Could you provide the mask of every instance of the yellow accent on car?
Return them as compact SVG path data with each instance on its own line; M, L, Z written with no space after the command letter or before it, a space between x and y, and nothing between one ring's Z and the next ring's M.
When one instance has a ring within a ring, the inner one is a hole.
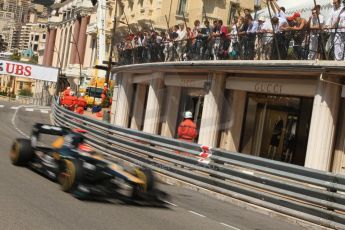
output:
M141 169L135 168L135 171L139 179L140 178L143 182L144 180L144 184L142 184L143 191L145 191L146 193L147 189L147 179L146 175L140 170Z
M145 184L145 181L140 178L137 177L123 170L122 168L115 164L113 164L109 167L115 171L116 171L128 178L129 180L135 183L143 185Z
M61 158L60 154L56 152L54 153L52 154L54 155L52 155L55 160L60 160Z
M15 142L12 147L10 154L10 157L12 162L15 163L18 161L19 155L19 146L18 142Z
M63 172L67 175L63 175L63 178L61 182L62 190L67 192L68 191L71 189L75 180L76 172L75 167L72 161L68 160L64 160L66 167L65 172Z
M60 136L62 137L58 137L52 144L52 147L55 148L61 148L63 146L64 142L64 137Z

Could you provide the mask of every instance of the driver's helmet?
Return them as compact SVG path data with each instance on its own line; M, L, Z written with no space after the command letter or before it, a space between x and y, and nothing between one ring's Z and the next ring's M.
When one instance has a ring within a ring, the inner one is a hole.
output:
M79 144L83 143L85 138L84 137L81 133L73 132L70 133L64 137L64 146L72 148L76 148L80 145Z

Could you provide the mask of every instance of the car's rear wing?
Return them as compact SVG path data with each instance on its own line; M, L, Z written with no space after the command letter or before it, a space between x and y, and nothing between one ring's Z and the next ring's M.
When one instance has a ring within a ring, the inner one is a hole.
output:
M46 134L59 136L63 136L67 134L72 131L69 128L56 126L47 124L36 123L33 127L32 130L32 136L37 137L41 134Z

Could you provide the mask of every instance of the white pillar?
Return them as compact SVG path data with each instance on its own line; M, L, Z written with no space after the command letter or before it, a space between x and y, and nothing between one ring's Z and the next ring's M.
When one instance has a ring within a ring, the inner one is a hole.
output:
M339 104L340 94L340 86L333 84L319 81L317 91L314 100L309 135L306 157L305 163L305 167L307 167L327 171L329 171L332 157L335 133L335 129L337 121L337 117Z
M147 86L144 84L138 84L136 90L134 102L135 104L134 103L133 115L131 119L131 124L130 128L133 129L140 130L142 126L143 120L144 111L146 92Z
M238 90L233 90L229 93L227 101L228 103L224 103L225 107L223 113L222 126L222 130L225 130L221 134L221 143L220 148L231 151L239 152L240 143L242 127L244 116L246 100L246 92Z
M115 113L115 117L114 124L120 126L127 128L128 126L129 120L129 116L131 103L133 91L132 79L132 75L128 73L124 73L119 77L117 79L118 83L117 94L116 108Z
M143 131L149 133L154 134L158 134L160 120L161 110L161 104L162 100L164 83L163 78L164 73L155 73L153 74L152 75L152 79L150 83L146 108L144 126Z
M170 85L167 89L166 105L165 114L165 121L163 122L161 135L167 137L174 138L175 136L176 129L177 125L177 120L178 116L179 108L181 93L181 87L171 86Z
M340 111L338 121L339 119L338 128L336 142L335 147L333 163L332 168L332 172L335 173L341 174L345 175L345 99L343 98L342 97Z
M225 80L225 73L214 73L212 77L211 88L207 95L205 96L201 121L198 143L201 144L216 147L218 138L219 129L219 125L221 117L222 108L224 96Z

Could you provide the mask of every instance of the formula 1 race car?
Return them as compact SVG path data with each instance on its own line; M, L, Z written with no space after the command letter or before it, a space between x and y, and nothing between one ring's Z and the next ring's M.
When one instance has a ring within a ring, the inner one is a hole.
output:
M72 193L76 197L80 199L88 199L96 196L109 197L124 197L142 200L158 199L158 191L154 187L155 182L152 171L146 168L125 166L106 159L100 154L95 151L89 146L85 144L85 131L76 129L72 130L68 128L55 126L44 124L34 124L32 131L31 139L16 139L12 146L10 157L13 164L19 166L28 166L36 170L50 178L58 181L63 191ZM53 142L52 147L47 147L39 143L41 134L49 134L47 136L54 136L55 141Z

